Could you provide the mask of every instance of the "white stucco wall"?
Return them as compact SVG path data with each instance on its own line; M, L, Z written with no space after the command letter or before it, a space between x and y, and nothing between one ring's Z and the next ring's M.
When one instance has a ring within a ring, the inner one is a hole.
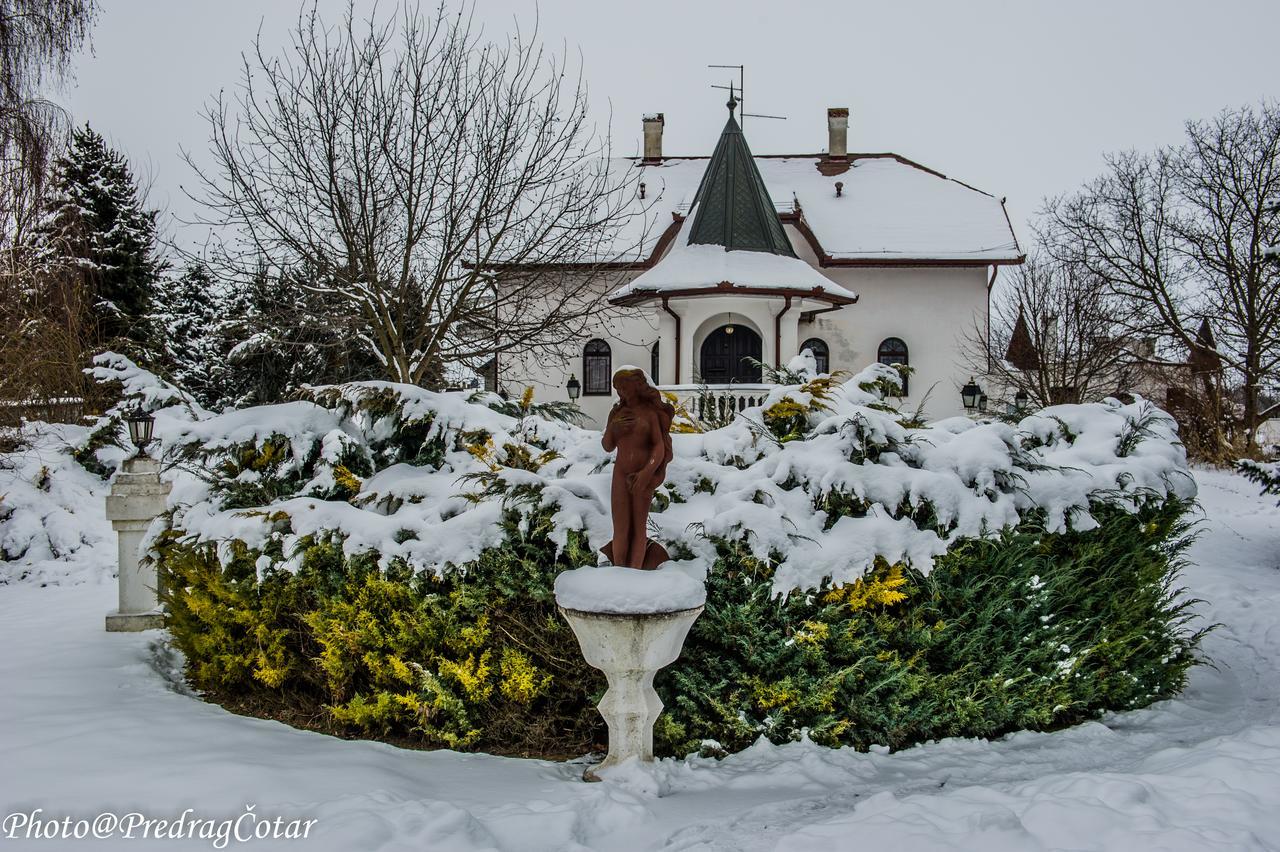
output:
M710 296L669 300L670 308L680 315L681 383L691 383L700 345L710 331L730 321L756 329L762 339L763 361L771 364L784 363L796 354L799 343L814 336L823 339L830 349L831 370L857 371L876 360L878 347L885 338L898 337L908 344L910 365L915 369L904 407L913 409L922 404L927 418L936 419L964 413L958 390L973 372L968 364L963 338L985 325L989 267L849 267L819 269L822 274L859 294L859 303L817 316L812 322L799 322L803 311L823 305L796 300L781 321L781 344L775 352L775 316L785 307L783 298ZM535 359L504 356L499 362L500 387L513 395L532 384L537 399L567 399L566 384L571 373L582 379L581 346L594 336L610 343L613 369L628 363L649 370L651 345L661 338L659 384L675 384L675 320L656 303L633 308L597 323L578 345L556 356L544 354ZM597 426L601 424L613 400L609 396L583 396L578 403ZM813 264L815 257L790 225L787 229L799 256ZM601 285L611 291L635 273L614 275Z
M818 316L812 324L800 324L799 338L819 337L830 347L832 369L858 369L876 360L881 341L897 336L908 345L910 366L914 369L905 403L911 409L923 404L927 417L934 419L965 413L958 392L973 372L966 355L965 336L985 326L988 272L983 268L860 268L823 271L860 294L859 303L839 311Z

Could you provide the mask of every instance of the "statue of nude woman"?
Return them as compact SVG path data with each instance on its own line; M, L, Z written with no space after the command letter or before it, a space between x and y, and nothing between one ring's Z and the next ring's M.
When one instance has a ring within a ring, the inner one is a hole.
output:
M675 408L665 401L641 369L623 367L614 374L612 385L620 398L609 413L601 444L607 452L617 450L611 488L611 505L614 537L602 550L613 565L653 570L669 559L666 549L647 538L647 520L654 491L663 483L667 466L673 457L670 428Z

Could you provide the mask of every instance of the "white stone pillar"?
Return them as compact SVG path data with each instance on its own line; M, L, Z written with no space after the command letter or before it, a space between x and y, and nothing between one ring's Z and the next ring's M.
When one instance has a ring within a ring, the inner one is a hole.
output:
M158 463L149 457L128 459L113 483L110 494L106 499L106 516L112 523L118 538L118 569L119 607L106 615L106 630L110 632L133 632L164 626L157 597L157 574L153 564L141 565L140 554L142 539L152 521L165 510L170 484L160 481Z
M664 311L658 308L656 314L658 324L659 344L659 375L653 376L654 382L660 385L669 385L675 383L678 343L675 319Z
M703 605L693 608L667 612L629 614L581 611L561 607L561 611L573 629L587 663L605 673L609 687L597 706L609 729L609 752L602 763L584 772L583 780L600 781L596 771L617 765L630 758L653 762L653 727L664 706L652 685L656 672L676 660L692 625L703 610Z
M780 317L779 324L780 339L779 344L780 350L776 355L776 365L783 368L798 352L800 342L798 332L799 318L802 312L801 305L801 300L797 298L793 303L792 308Z
M687 303L678 300L672 302L672 309L681 316L679 384L694 384L696 375L700 370L699 354L694 351L694 337L696 329L695 317L690 315Z

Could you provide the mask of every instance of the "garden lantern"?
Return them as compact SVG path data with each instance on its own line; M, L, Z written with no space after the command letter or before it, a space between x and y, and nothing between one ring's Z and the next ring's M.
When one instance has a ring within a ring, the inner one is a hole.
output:
M571 375L566 385L568 396L571 401L575 401L579 398L581 391L581 384L575 375Z
M962 401L966 410L970 412L974 411L978 408L979 402L979 397L982 396L982 390L975 382L974 378L970 377L969 381L961 390Z
M1015 410L1019 412L1024 411L1028 406L1030 399L1029 395L1024 389L1020 389L1014 396L1014 400Z
M126 417L130 439L137 449L137 457L143 457L145 448L152 440L154 425L154 417L139 407L135 407Z
M105 625L107 632L131 632L163 627L163 619L157 595L159 585L155 563L140 559L143 539L153 520L165 511L171 484L160 481L160 463L146 455L145 448L153 439L154 418L138 405L123 415L128 428L129 438L137 449L136 455L124 460L105 499L105 517L111 522L117 538L118 607L106 615Z
M987 394L983 393L979 395L977 408L980 413L985 413L988 406L988 399Z

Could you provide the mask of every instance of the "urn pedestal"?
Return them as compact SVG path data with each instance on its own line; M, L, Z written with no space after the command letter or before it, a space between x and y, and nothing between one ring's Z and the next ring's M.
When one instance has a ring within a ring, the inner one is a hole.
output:
M584 780L601 781L595 771L613 766L633 757L645 762L653 761L653 726L664 705L653 687L655 672L677 660L691 626L704 609L700 606L663 612L631 613L595 612L559 607L562 613L574 631L587 664L605 673L609 687L597 706L609 728L609 753L602 763L584 772Z
M118 538L118 609L106 615L106 630L110 632L133 632L164 626L157 598L157 576L154 564L143 565L140 556L142 540L151 522L165 510L170 484L160 481L160 465L153 459L142 457L127 460L114 482L106 503L106 518L111 521Z

